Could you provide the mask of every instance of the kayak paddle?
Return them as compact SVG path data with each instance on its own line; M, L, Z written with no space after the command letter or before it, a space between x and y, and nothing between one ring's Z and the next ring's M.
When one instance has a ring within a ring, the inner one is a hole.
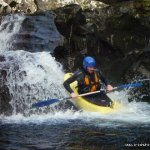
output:
M135 87L139 87L143 85L142 83L133 83L131 84L126 84L115 87L112 89L114 90L118 89L123 88Z
M47 106L52 104L63 100L68 100L73 98L71 97L65 97L67 98L55 99L50 99L42 101L40 101L36 103L32 104L32 108L38 107L42 107ZM78 95L76 96L79 97L80 97L93 94L99 93L101 91L94 91L96 92L91 92Z
M40 101L36 103L32 104L32 108L41 107L47 106L52 104L63 100L68 100L73 98L71 97L65 97L67 98L53 99L49 99L42 101ZM122 85L115 87L114 87L112 91L122 88L137 87L139 87L143 85L142 83L134 83L132 84L128 84ZM93 91L95 92L90 92L78 95L76 96L79 97L95 94L100 92L102 91Z

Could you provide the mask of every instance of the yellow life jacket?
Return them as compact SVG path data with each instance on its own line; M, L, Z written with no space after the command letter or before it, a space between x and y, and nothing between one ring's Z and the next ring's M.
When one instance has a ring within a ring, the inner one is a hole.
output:
M94 81L91 81L90 77L87 75L85 75L84 80L84 82L85 86L89 86L90 87L90 91L88 92L92 92L98 90L98 87L100 87L100 77L99 76L95 71L94 76Z

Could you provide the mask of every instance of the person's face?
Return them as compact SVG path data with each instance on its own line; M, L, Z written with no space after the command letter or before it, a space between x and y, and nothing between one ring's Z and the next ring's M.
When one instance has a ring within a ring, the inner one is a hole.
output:
M87 70L91 75L94 71L94 67L87 67Z

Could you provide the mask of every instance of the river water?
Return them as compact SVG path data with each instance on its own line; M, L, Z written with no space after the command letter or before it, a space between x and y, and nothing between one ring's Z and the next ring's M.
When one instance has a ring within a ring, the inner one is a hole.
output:
M59 149L57 150L64 149L72 150L85 149L89 150L110 149L128 149L132 147L139 149L143 148L148 150L150 146L150 116L149 118L150 110L150 106L145 103L131 103L126 105L125 104L125 108L114 114L107 115L87 112L76 111L69 109L64 111L58 110L52 113L47 113L33 114L27 117L26 117L21 114L13 115L8 117L4 116L0 116L0 148L3 149Z
M62 98L68 96L62 85L64 73L62 65L57 62L48 52L41 52L31 53L23 50L11 51L7 51L7 49L11 44L10 39L13 34L9 35L7 30L4 30L0 35L2 44L0 48L1 55L5 57L6 62L1 62L0 67L7 71L7 85L12 98L10 102L13 109L12 114L8 116L1 114L0 117L0 149L26 150L30 149L65 150L102 150L129 149L133 148L138 149L150 149L150 105L145 102L128 102L128 98L133 98L128 94L131 89L118 91L108 94L114 101L118 101L123 105L122 109L112 114L103 114L83 111L77 110L70 106L70 103L66 102L58 107L54 106L52 110L50 106L42 108L33 109L31 106L35 102L49 98ZM5 39L1 38L5 35L6 35ZM14 31L18 33L18 30ZM22 22L22 17L20 18Z

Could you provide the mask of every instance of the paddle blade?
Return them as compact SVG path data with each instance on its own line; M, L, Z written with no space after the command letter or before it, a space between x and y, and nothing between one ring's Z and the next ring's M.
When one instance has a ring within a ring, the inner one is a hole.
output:
M135 87L139 87L144 85L141 83L134 83L132 84L127 84L116 87L119 88L124 88Z
M49 100L41 101L40 101L36 103L32 104L32 108L41 107L47 106L60 101L59 99L47 99Z

